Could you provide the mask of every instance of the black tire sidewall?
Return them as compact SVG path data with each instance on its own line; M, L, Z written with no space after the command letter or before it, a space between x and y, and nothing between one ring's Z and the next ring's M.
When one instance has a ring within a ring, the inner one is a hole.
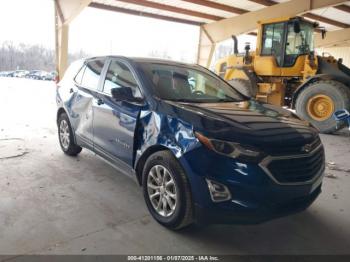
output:
M335 81L321 81L314 83L307 87L298 95L296 103L296 111L299 116L306 120L310 122L316 127L323 133L329 133L333 132L337 130L337 124L335 119L331 116L327 119L323 121L316 121L308 114L307 109L307 103L310 98L318 94L329 96L333 100L334 104L334 110L336 111L340 109L349 109L349 99L347 87L340 83ZM334 88L330 88L331 85Z
M228 80L227 82L231 85L239 92L245 96L250 97L255 97L256 95L256 90L254 90L250 81L246 79L236 78L234 79Z
M144 168L142 176L142 183L144 198L147 206L152 216L161 224L169 228L175 229L180 225L185 216L186 210L186 205L188 201L186 201L187 194L185 189L186 185L183 180L184 171L176 159L170 152L166 151L160 151L150 156L146 162ZM175 181L178 198L177 201L177 205L175 211L172 215L168 217L164 217L158 214L154 209L148 195L147 183L147 179L149 174L150 169L156 165L161 165L168 169Z

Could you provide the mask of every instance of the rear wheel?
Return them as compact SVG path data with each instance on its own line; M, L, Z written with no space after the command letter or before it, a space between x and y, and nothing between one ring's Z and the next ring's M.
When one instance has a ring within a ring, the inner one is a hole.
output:
M66 113L62 113L59 117L58 122L58 135L61 148L64 153L71 156L75 156L81 152L82 150L83 149L79 146L75 144L73 131L72 130L69 119Z
M331 133L343 127L339 124L338 126L332 114L337 110L342 109L350 109L350 91L348 87L341 83L333 80L322 80L313 83L306 87L298 96L296 102L296 111L298 115L312 123L316 127L323 133Z
M175 230L183 228L189 225L193 222L193 211L192 200L189 183L186 174L176 158L168 151L159 151L150 156L146 162L143 172L142 184L145 201L151 214L155 220L164 226Z

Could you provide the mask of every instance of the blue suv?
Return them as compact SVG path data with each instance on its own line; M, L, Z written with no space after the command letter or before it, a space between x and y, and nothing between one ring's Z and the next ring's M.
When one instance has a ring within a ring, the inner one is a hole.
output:
M124 173L135 177L142 188L146 204L152 216L161 224L172 229L179 229L193 223L238 223L242 224L257 223L304 210L316 199L320 192L325 165L324 149L315 128L291 112L275 106L258 102L245 96L212 72L200 66L153 59L109 56L92 58L72 64L57 88L57 119L59 142L64 153L74 157L84 148L91 150Z

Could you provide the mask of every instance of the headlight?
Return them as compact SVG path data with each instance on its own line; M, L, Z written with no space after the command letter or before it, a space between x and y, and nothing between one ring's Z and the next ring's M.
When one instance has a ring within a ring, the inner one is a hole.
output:
M255 148L251 146L242 145L237 143L226 141L219 140L215 139L211 139L195 131L195 135L200 142L209 149L214 151L220 154L239 159L245 161L250 161L256 162L262 159L264 155L263 152L262 152Z

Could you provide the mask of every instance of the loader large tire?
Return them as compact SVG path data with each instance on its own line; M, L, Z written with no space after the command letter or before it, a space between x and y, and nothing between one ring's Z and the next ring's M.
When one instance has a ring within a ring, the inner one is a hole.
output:
M296 97L296 113L304 119L309 121L323 133L332 133L343 127L340 123L337 124L332 114L337 110L342 109L350 110L350 89L340 82L333 80L320 80L309 85Z
M238 79L232 79L227 82L232 85L235 89L244 95L248 97L252 97L255 98L257 92L256 88L254 88L249 80L237 78Z

